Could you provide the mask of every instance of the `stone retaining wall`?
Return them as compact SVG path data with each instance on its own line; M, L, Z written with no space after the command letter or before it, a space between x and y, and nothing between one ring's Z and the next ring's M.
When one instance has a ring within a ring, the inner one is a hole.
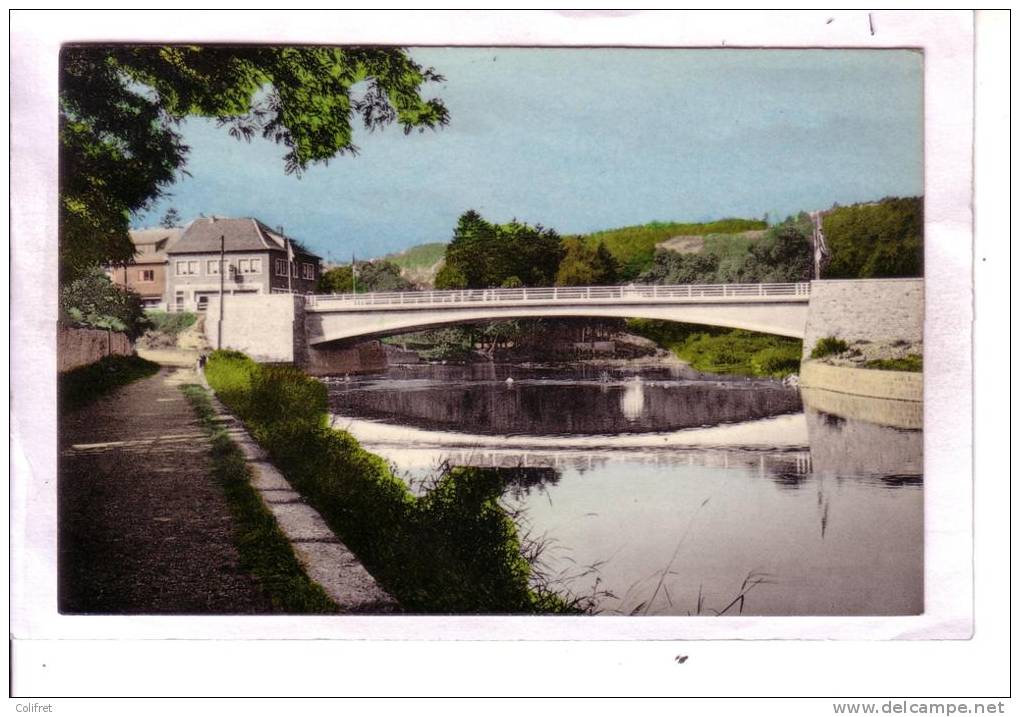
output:
M800 376L800 386L821 389L846 394L921 403L923 399L923 377L921 372L890 371L826 365L814 359L802 362Z
M803 358L808 358L818 339L831 336L849 342L861 340L875 342L904 340L919 343L923 338L924 302L924 287L923 278L905 279L869 279L812 281L810 305L803 346Z
M97 361L109 355L130 355L134 353L132 341L123 333L100 329L75 328L60 326L57 333L57 358L58 372L62 373Z

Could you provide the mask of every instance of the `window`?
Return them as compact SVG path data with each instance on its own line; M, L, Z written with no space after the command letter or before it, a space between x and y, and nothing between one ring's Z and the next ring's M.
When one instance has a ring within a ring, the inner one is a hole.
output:
M247 259L240 259L238 262L238 271L243 274L250 273L250 261Z
M139 282L149 283L154 282L154 278L155 270L140 270L138 278Z
M287 264L288 262L284 259L275 259L275 272L277 276L287 277Z
M291 274L292 278L298 278L298 267L296 262L290 262Z
M183 291L177 291L175 294L175 301L176 311L183 311L184 307L184 301L185 295Z
M180 276L187 275L197 275L199 272L199 263L197 260L193 260L186 261L180 260L176 262L176 275Z
M206 311L208 306L209 296L206 294L196 294L196 307L197 311L202 312Z
M252 258L250 261L250 273L255 274L259 274L262 272L261 265L261 258Z
M315 268L313 264L307 263L302 263L302 275L304 279L311 280L315 280Z
M207 273L210 275L218 275L219 273L220 260L219 259L215 260L211 260L207 261Z

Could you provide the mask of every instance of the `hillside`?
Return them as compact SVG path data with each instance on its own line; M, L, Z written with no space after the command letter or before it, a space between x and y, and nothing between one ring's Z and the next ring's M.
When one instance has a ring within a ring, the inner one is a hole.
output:
M655 222L646 224L596 232L584 236L585 241L593 245L602 242L621 265L621 279L626 280L634 279L643 271L651 266L657 244L680 238L692 247L698 240L691 241L691 237L701 237L712 234L733 234L767 229L766 222L759 220L730 218L706 223Z
M403 277L421 287L432 287L435 277L442 264L447 244L442 242L433 242L413 246L401 252L385 255L382 259L391 262L399 267Z

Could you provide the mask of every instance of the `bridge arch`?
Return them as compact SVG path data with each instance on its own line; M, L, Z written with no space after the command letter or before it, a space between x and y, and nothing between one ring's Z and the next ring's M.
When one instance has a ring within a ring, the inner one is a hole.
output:
M748 330L804 339L807 321L809 292L807 284L771 285L713 285L706 287L571 287L567 289L525 289L464 292L408 292L404 294L359 295L355 297L313 297L305 307L305 335L309 346L316 346L373 338L410 331L462 324L523 318L644 318Z

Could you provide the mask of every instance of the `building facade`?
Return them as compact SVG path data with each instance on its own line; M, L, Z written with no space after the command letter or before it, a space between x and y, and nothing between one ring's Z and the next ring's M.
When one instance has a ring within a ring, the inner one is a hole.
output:
M168 251L166 298L170 311L204 311L210 299L219 295L221 288L224 294L314 293L321 270L321 258L303 248L300 244L255 219L203 217L192 221Z
M107 272L115 284L139 294L145 308L166 309L167 291L167 251L181 236L183 228L154 228L129 231L129 235L136 251L133 261L125 265L107 267Z

